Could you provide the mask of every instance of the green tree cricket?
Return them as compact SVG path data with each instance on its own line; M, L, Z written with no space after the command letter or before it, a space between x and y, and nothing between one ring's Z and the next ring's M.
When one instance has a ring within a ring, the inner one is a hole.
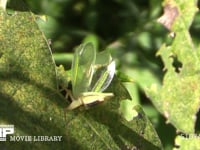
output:
M70 105L69 105L67 109L70 110L74 109L82 105L87 105L92 103L99 102L103 101L108 98L114 96L113 93L102 93L110 84L114 76L115 72L115 63L112 59L110 55L107 51L103 51L103 52L96 54L96 50L92 44L90 43L80 45L75 51L74 56L72 63L71 73L72 91L67 90L67 95L70 96L70 97L72 101Z

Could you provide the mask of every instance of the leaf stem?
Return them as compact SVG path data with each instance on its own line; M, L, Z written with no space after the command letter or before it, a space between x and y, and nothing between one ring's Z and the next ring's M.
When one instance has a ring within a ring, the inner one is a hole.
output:
M72 60L73 56L73 54L69 53L55 53L53 54L53 58L54 58L56 63L61 63L68 64L66 63L70 64Z

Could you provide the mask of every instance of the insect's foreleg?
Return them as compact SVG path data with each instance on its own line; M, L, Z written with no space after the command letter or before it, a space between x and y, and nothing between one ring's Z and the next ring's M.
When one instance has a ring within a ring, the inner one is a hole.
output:
M71 100L74 101L74 99L72 95L72 91L68 89L65 89L66 93L65 99L66 97L66 100L69 96Z

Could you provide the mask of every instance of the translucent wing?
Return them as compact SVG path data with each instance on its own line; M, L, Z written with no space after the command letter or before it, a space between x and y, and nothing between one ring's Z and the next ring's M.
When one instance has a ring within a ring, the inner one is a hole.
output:
M114 76L115 70L115 62L113 61L112 60L109 64L105 65L105 64L100 66L97 69L94 75L93 74L92 84L93 82L92 90L90 91L95 92L101 92L105 90L110 84Z
M100 67L103 66L107 66L109 63L110 65L110 63L112 60L112 58L109 51L105 50L106 51L103 51L97 54L95 65L98 69Z
M90 86L94 70L93 66L94 66L96 58L96 51L94 47L91 43L85 43L87 44L80 45L75 51L75 52L72 64L72 72L71 76L72 84L72 90L74 98L78 98L79 97L81 93L89 91L88 90L89 86Z

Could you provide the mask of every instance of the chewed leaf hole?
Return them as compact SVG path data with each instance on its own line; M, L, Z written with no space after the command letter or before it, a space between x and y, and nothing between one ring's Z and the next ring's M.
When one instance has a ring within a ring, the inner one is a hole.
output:
M180 73L180 71L183 65L181 61L180 62L176 56L171 56L173 59L173 63L172 64L175 69L175 72Z

